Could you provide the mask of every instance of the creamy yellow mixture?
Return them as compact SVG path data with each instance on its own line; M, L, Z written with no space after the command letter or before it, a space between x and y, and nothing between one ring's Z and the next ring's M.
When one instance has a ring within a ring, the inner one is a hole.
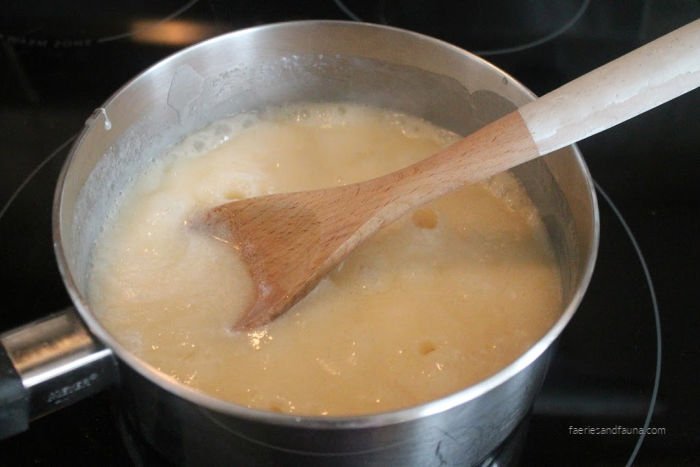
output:
M232 332L232 325L252 297L252 286L245 267L230 247L188 226L188 220L199 211L233 199L352 183L393 171L427 156L458 137L407 115L350 105L311 105L282 108L223 120L182 141L135 183L96 248L88 298L105 326L126 346L152 366L183 383L220 398L251 407L296 414L345 415L378 412L410 406L452 393L491 375L515 359L542 336L561 314L560 280L548 240L533 205L515 179L507 173L449 195L392 224L354 252L307 297L273 323L247 333Z

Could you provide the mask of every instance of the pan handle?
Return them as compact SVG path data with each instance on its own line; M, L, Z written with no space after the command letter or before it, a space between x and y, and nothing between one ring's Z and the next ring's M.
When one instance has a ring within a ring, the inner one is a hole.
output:
M0 440L26 430L30 421L78 401L100 391L118 380L116 361L111 350L95 340L84 325L72 307L29 324L20 327L0 335Z

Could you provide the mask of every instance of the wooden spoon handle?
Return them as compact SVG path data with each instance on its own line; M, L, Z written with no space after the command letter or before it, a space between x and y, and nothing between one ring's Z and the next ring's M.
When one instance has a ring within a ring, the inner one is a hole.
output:
M540 154L545 154L583 139L631 118L700 86L700 19L672 32L596 69L528 104L518 110L529 130Z
M432 156L409 167L377 180L377 185L393 186L385 201L389 206L379 214L386 221L393 220L408 208L429 201L467 183L479 181L602 131L700 86L700 20L695 21L578 78L490 124Z

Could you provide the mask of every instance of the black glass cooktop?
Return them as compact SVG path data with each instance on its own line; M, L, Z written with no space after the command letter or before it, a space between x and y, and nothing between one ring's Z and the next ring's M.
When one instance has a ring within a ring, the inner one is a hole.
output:
M433 35L484 56L540 94L700 16L700 0L631 0L619 3L596 0L430 0L314 0L305 2L217 0L169 1L108 0L12 1L0 5L0 283L4 288L4 304L0 310L0 330L36 319L69 304L52 254L50 212L55 181L70 143L92 111L131 77L178 49L220 33L254 25L295 19L344 19L383 23ZM524 429L521 465L622 465L700 465L700 394L697 376L700 365L700 315L697 304L699 223L700 91L695 91L639 118L579 144L598 187L601 216L601 244L595 276L581 308L561 338L549 375ZM128 428L110 391L32 423L29 431L0 443L0 465L155 465L162 463ZM645 437L622 432L647 427L651 429Z

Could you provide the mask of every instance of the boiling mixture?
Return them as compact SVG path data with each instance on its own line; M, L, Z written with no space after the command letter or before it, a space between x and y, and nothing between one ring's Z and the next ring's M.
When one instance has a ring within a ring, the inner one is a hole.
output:
M555 259L537 211L516 179L508 173L440 198L387 227L356 250L296 306L269 325L247 332L232 331L232 326L254 295L247 269L231 247L192 227L190 221L198 212L232 200L281 192L306 190L356 182L391 172L428 156L459 137L408 115L348 104L310 104L271 109L218 121L178 143L131 186L93 252L88 300L103 324L122 344L153 367L184 384L224 400L259 409L303 415L356 415L403 408L444 396L484 379L515 360L544 334L562 313L560 281Z

